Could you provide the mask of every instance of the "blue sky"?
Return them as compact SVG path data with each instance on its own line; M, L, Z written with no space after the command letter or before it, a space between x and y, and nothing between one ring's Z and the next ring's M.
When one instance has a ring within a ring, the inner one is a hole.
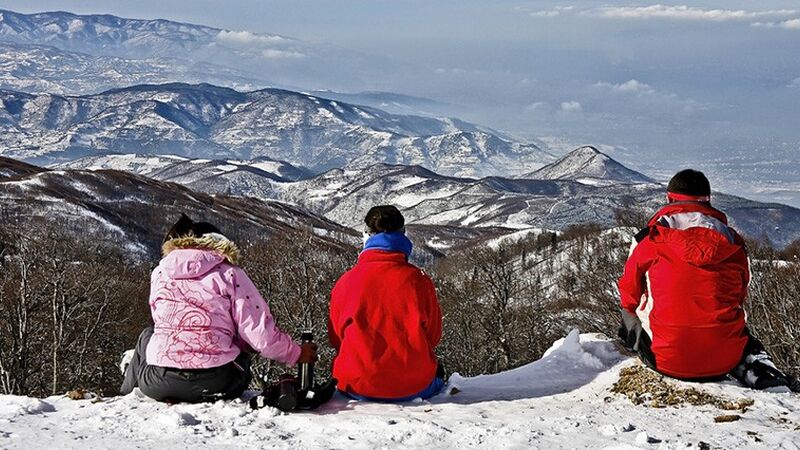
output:
M527 138L558 136L570 145L584 143L611 145L619 158L653 172L714 159L721 168L738 161L739 170L757 170L756 162L771 161L772 176L800 186L800 178L782 162L798 159L800 129L800 1L603 2L569 1L426 0L308 1L109 0L63 1L0 1L2 7L24 12L60 9L78 13L109 13L128 17L173 19L235 30L275 33L322 45L333 45L349 50L367 67L359 78L319 78L318 85L301 87L347 90L385 90L427 97L455 105L459 116ZM356 64L344 56L341 65Z

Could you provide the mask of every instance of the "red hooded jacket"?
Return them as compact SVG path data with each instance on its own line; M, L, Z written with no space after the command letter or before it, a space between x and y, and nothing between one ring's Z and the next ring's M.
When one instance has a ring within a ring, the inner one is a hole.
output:
M401 398L413 395L428 387L435 377L438 363L434 351L441 338L441 313L433 283L420 269L408 263L404 253L376 250L367 250L362 252L356 265L338 280L332 292L328 330L331 344L337 351L333 366L333 375L338 381L338 389L363 396L384 399Z
M622 307L640 319L644 330L649 336L657 370L667 375L685 379L721 376L733 369L740 360L746 343L744 303L750 278L748 259L743 239L732 229L727 226L727 216L706 203L696 202L671 203L660 210L637 238L639 242L632 250L619 283Z

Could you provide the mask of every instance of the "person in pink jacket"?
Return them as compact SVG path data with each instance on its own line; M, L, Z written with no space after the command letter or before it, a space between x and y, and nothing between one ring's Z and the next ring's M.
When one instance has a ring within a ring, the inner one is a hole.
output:
M255 351L264 357L289 365L316 360L316 346L312 344L299 345L277 327L267 304L245 272L237 266L239 252L235 244L224 236L211 224L194 221L183 215L166 235L163 245L163 259L152 273L149 303L154 324L142 332L124 373L125 378L120 392L125 396L138 386L144 394L156 400L174 402L197 402L238 398L251 381L250 353Z

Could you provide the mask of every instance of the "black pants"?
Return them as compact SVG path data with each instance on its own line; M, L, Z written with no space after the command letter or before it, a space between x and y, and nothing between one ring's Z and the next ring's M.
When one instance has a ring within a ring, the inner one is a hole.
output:
M631 314L627 310L622 310L621 313L622 324L619 331L619 336L622 340L626 348L634 350L638 355L642 362L653 370L658 371L655 356L651 350L651 339L643 329L639 318ZM738 370L740 366L744 366L747 362L747 357L751 355L766 355L767 353L762 343L755 337L750 334L748 328L745 329L748 339L739 364L730 374L738 379L736 374L742 372ZM715 377L684 379L687 381L717 381L726 378L727 374L722 374ZM739 380L746 384L745 380Z
M224 399L231 399L240 397L251 381L250 356L243 352L232 362L219 367L207 369L185 369L167 368L146 364L146 348L153 334L153 327L147 327L139 336L132 360L126 370L120 393L124 395L131 393L136 386L147 396L159 401L196 403Z

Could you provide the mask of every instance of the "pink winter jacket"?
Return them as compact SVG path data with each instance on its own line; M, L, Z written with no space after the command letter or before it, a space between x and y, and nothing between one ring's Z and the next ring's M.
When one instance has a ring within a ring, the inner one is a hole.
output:
M267 304L243 270L227 262L226 257L217 251L202 249L180 248L169 251L152 274L149 304L154 322L154 333L147 347L146 363L156 366L189 369L218 367L234 360L241 351L255 350L264 357L290 365L295 364L301 352L300 348L289 336L278 329Z

